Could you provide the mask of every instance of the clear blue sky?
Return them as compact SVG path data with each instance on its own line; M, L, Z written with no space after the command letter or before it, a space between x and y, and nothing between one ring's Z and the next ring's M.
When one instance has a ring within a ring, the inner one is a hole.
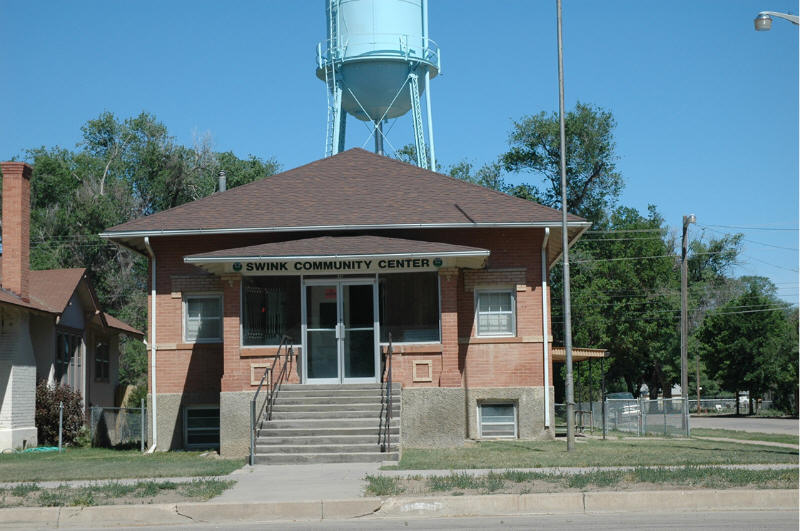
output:
M776 19L771 32L755 33L752 20L759 10L798 11L797 2L781 0L634 2L565 0L564 13L565 65L567 107L579 100L606 108L616 116L618 164L626 183L621 203L641 209L654 202L672 226L678 227L683 214L696 213L699 222L692 232L741 225L747 239L738 273L770 276L786 300L798 302L798 29L786 21ZM43 145L73 148L80 139L80 126L106 109L124 118L145 110L156 115L182 143L191 143L194 135L210 134L217 150L275 158L287 169L322 157L326 117L324 84L314 77L315 45L325 37L322 0L242 1L114 1L46 2L0 0L0 66L4 79L0 89L0 160L24 155L23 149ZM555 1L508 0L504 1L430 0L430 35L442 48L443 72L432 84L437 156L445 165L465 158L479 165L493 160L505 150L512 121L526 114L557 110ZM410 121L400 118L388 138L397 147L410 141ZM367 132L361 124L349 121L348 147L364 144ZM512 183L531 176L509 176Z

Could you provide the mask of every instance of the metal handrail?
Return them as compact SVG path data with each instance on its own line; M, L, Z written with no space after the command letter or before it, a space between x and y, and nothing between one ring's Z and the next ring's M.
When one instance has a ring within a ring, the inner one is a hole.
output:
M267 420L271 417L272 406L283 379L286 375L288 362L293 355L293 347L289 344L291 340L290 336L284 335L280 341L276 355L271 366L266 367L263 374L254 396L251 400L250 406L250 466L254 465L255 457L255 445L257 425L256 419L261 418L265 411ZM268 374L270 375L267 385L267 397L258 414L256 411L257 400ZM281 349L286 350L284 362L282 365L277 379L273 378L275 367L281 357Z
M390 452L390 431L392 415L392 359L393 355L392 338L391 332L389 335L389 341L387 349L386 360L385 365L386 369L386 386L384 403L386 406L386 418L384 428L384 440L381 448L382 452Z
M369 46L377 48L361 54L346 57L348 47L354 44L349 41L332 47L327 41L324 50L321 42L317 48L317 66L320 70L325 65L338 61L340 62L346 59L363 59L374 55L381 56L401 57L408 59L420 60L435 65L437 69L441 69L440 50L439 45L432 39L427 39L427 46L423 45L424 39L420 36L411 36L403 34L351 34L350 37L380 36L395 37L400 39L371 40L357 41L356 46ZM421 43L419 47L409 46L408 42Z

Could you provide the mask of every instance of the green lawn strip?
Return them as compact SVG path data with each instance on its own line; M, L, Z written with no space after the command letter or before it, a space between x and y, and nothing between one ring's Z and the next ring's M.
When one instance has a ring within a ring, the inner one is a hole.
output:
M128 451L86 448L75 448L61 452L0 454L0 482L60 481L64 480L166 477L222 476L228 474L244 465L244 459L219 459L200 456L200 452L160 452L148 455L144 455L137 451Z
M692 439L659 439L644 438L617 440L587 440L576 444L574 452L567 453L564 441L487 441L460 448L434 449L405 448L398 466L392 468L409 470L490 468L497 469L520 468L605 466L636 466L726 464L777 464L798 462L798 451L787 448Z
M154 503L158 503L160 495L173 494L170 499L177 497L184 501L205 501L219 495L236 482L228 480L221 480L213 479L197 479L190 482L170 482L142 481L131 484L112 483L74 487L64 485L54 488L41 488L35 484L23 484L0 490L0 507L4 508L25 506L30 507L54 507Z
M623 489L634 490L645 488L652 490L654 485L661 489L682 488L711 488L716 489L739 488L796 488L799 478L797 469L775 470L750 470L717 468L711 469L694 466L687 466L675 469L638 467L632 470L599 470L577 474L516 471L491 472L485 475L473 475L463 472L456 472L446 475L429 476L422 482L420 477L390 477L366 475L366 495L383 496L405 494L418 494L463 495L465 491L482 494L501 493L554 492L572 490ZM409 493L412 483L414 491Z
M739 431L735 430L703 428L692 428L691 431L692 436L699 437L713 437L746 440L751 440L773 442L793 444L796 445L800 444L800 437L797 435Z

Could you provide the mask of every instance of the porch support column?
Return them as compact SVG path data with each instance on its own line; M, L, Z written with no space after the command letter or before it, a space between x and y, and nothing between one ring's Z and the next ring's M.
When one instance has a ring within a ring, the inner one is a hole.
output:
M455 268L444 268L439 271L441 300L442 370L440 381L440 387L461 387L462 379L458 362L459 353L458 334L458 288L459 270Z
M221 382L221 392L232 392L243 391L242 383L244 376L249 380L249 375L236 374L240 369L240 319L241 275L226 275L221 277L223 288L223 376Z

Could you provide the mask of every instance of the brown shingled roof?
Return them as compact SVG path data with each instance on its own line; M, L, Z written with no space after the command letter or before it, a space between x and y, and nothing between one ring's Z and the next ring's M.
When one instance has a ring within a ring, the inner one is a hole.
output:
M449 254L472 255L489 255L489 250L472 247L436 242L431 242L375 236L362 235L337 237L327 236L255 245L239 248L221 250L187 256L185 260L190 262L199 260L245 258L304 258L316 256L332 257L337 256L372 256L445 255Z
M83 276L86 272L86 268L72 268L68 269L37 270L30 272L30 301L43 309L52 313L59 313L63 312Z
M356 148L267 178L164 211L110 228L103 234L110 237L140 236L144 233L157 234L249 230L329 228L411 228L417 226L472 226L506 224L557 224L562 220L560 211ZM586 222L581 218L570 214L570 222Z
M143 332L136 329L124 322L107 313L103 313L104 317L108 325L108 327L132 334L141 337L145 336Z

